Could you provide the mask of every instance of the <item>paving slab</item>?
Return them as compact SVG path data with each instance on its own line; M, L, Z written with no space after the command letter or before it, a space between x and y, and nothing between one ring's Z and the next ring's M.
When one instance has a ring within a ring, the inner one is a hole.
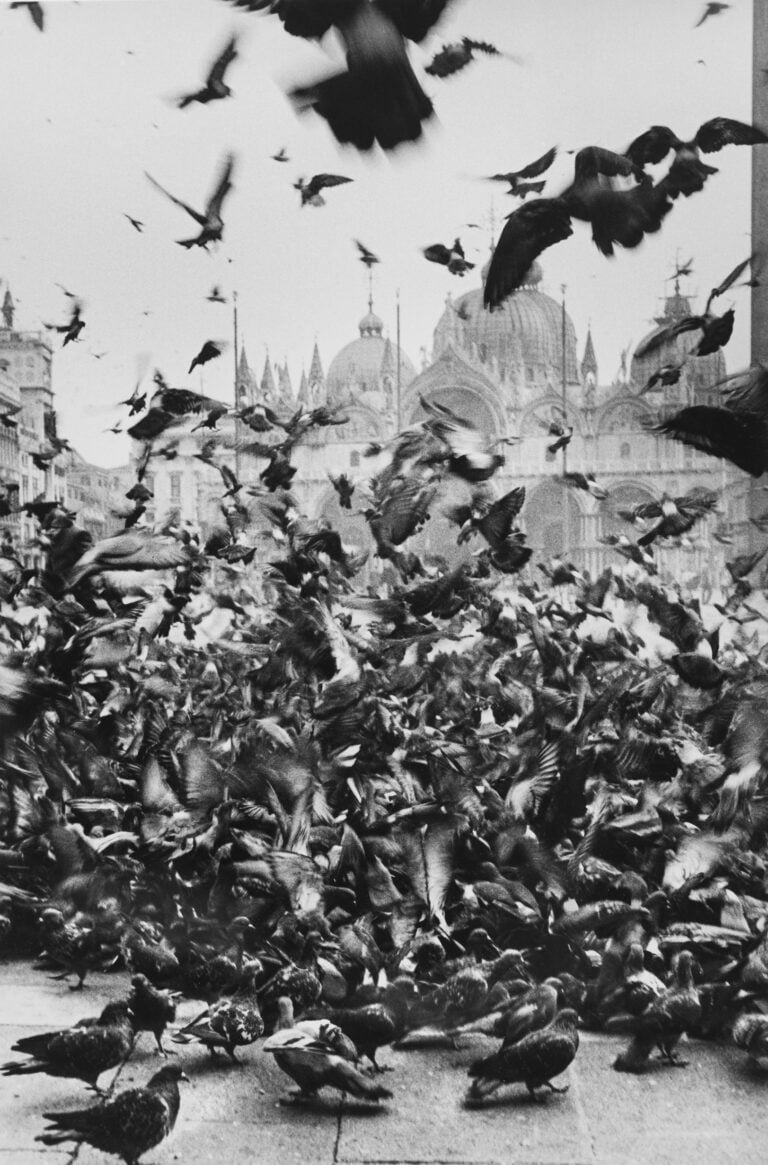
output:
M468 1064L496 1046L482 1036L466 1037L461 1048L385 1049L380 1060L393 1069L382 1080L395 1096L380 1106L365 1106L329 1091L310 1103L285 1107L278 1103L293 1085L259 1044L239 1051L240 1066L216 1061L200 1046L169 1043L192 1080L182 1087L181 1113L172 1136L145 1157L148 1165L284 1165L553 1165L764 1165L768 1157L768 1073L750 1068L739 1048L693 1041L684 1049L691 1066L682 1071L655 1065L642 1077L616 1073L611 1066L624 1038L584 1032L576 1062L556 1083L569 1083L569 1092L533 1104L522 1087L505 1088L480 1108L464 1108ZM21 1036L70 1024L129 992L129 976L124 972L90 977L83 992L76 992L23 964L0 965L0 1062L16 1057L9 1047ZM88 1106L95 1100L79 1082L37 1075L0 1078L0 1165L104 1165L116 1162L84 1145L75 1155L34 1141L43 1128L42 1111ZM101 1078L103 1086L115 1080L117 1089L144 1084L163 1062L150 1036L144 1034L126 1064ZM178 1011L182 1023L203 1010L200 1001L184 1000Z

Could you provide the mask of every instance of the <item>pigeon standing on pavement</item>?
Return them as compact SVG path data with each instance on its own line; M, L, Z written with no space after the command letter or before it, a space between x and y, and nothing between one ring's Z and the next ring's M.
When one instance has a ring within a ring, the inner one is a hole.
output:
M550 1083L553 1078L560 1075L574 1060L579 1044L577 1012L570 1008L562 1010L549 1025L525 1036L517 1042L505 1044L494 1054L474 1062L470 1067L468 1074L474 1078L467 1097L469 1103L481 1101L501 1086L514 1083L523 1083L533 1097L537 1088L546 1087L555 1092L565 1092L567 1087L559 1088Z
M28 1053L32 1058L27 1061L13 1061L5 1063L0 1070L5 1076L13 1076L43 1073L50 1076L81 1079L98 1092L97 1080L102 1073L116 1067L126 1059L132 1050L134 1036L130 1009L126 1003L112 1003L105 1008L96 1023L24 1038L15 1045L13 1050Z
M178 1082L188 1079L179 1065L166 1065L153 1075L145 1087L128 1089L106 1103L87 1109L56 1113L50 1111L42 1114L51 1123L50 1127L35 1138L47 1146L56 1146L70 1142L80 1145L87 1144L99 1150L122 1158L126 1165L137 1165L140 1157L159 1144L173 1129L180 1107Z

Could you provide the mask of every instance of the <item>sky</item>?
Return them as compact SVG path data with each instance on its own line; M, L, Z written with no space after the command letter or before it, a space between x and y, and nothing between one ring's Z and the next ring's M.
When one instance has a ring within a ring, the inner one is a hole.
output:
M399 291L402 348L418 368L447 297L476 287L493 237L517 202L483 176L520 167L555 145L559 151L544 194L556 194L571 181L572 150L597 144L620 151L652 124L668 125L685 139L713 115L751 121L751 0L739 0L697 28L704 0L455 0L428 40L410 49L415 67L437 110L421 140L385 155L340 147L321 118L296 115L284 91L317 75L340 50L289 37L277 18L237 9L224 0L44 0L46 27L41 34L24 11L0 5L0 108L3 124L3 176L0 198L0 292L9 284L17 303L16 327L32 329L67 320L70 302L57 284L83 298L86 326L79 341L64 348L54 332L54 385L60 430L88 460L110 467L128 461L129 439L105 431L127 413L121 405L139 378L160 369L167 380L229 401L233 395L233 292L237 293L239 336L259 377L266 357L289 366L295 390L317 340L324 369L341 347L358 336L357 323L367 310L368 282L352 240L359 239L382 259L374 272L374 306L394 340ZM730 146L706 160L719 168L701 193L678 201L659 233L610 260L597 253L585 224L575 223L573 237L544 252L542 290L560 300L562 285L581 353L591 325L602 384L617 374L622 350L637 344L661 309L676 261L694 260L694 272L681 286L701 309L708 291L750 253L750 148ZM152 186L145 174L201 210L227 151L235 153L234 188L224 205L225 238L212 253L175 244L196 230L194 222ZM479 56L464 71L444 80L423 75L422 69L443 44L464 36L492 42L506 56ZM234 31L240 52L227 74L233 97L179 110L178 97L201 87L210 63ZM725 355L731 372L749 363L749 291L737 288L719 302L736 309L736 325ZM423 258L422 247L459 237L477 269L461 279ZM322 171L343 175L353 181L326 192L326 206L301 208L294 181ZM207 339L228 341L222 357L187 375L192 358ZM230 302L221 306L205 299L216 283ZM144 222L143 232L134 231L125 214ZM284 146L289 163L271 160Z

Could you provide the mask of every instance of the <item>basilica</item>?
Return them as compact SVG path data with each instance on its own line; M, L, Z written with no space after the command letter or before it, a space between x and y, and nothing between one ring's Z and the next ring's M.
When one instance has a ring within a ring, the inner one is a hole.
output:
M719 508L687 537L657 548L661 573L710 588L721 581L725 562L749 544L750 481L739 469L651 432L654 423L690 403L714 403L725 369L723 353L685 359L697 341L697 333L683 332L642 358L625 353L618 373L609 380L601 378L597 352L589 330L579 355L575 327L563 304L541 290L542 270L535 262L524 285L492 313L484 309L482 286L447 299L434 327L430 356L424 350L418 369L396 343L371 303L357 326L358 335L342 348L324 369L317 343L296 391L286 367L267 362L260 377L250 368L245 348L240 351L236 392L240 405L263 402L279 414L324 405L341 409L344 424L314 429L292 452L297 472L291 488L305 515L334 525L350 545L373 547L362 512L366 505L365 484L381 462L366 455L366 449L424 418L422 400L442 403L483 430L504 454L505 464L490 483L497 495L522 484L527 491L521 521L537 561L561 556L594 574L618 556L602 539L613 534L637 535L619 513L641 502L679 496L698 488L721 490ZM221 523L221 479L215 467L200 461L197 439L180 434L174 460L152 459L156 519L171 510L204 530ZM468 495L468 487L457 481L440 497L423 531L412 541L413 549L450 560L473 550L456 548L456 531L443 511ZM264 461L247 453L251 431L227 418L222 423L222 452L244 483L257 483ZM660 330L692 313L693 306L677 280L655 323ZM351 510L341 509L329 476L344 472L359 485ZM651 375L664 365L683 363L677 384L647 388ZM563 484L563 472L593 475L598 487L592 493ZM564 452L550 453L553 424L574 431Z

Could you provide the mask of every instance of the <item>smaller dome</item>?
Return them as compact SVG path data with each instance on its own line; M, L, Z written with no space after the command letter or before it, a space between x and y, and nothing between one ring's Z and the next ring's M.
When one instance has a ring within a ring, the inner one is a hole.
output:
M383 332L383 321L372 311L372 307L369 303L369 311L360 321L358 325L361 337L370 336L381 336Z

